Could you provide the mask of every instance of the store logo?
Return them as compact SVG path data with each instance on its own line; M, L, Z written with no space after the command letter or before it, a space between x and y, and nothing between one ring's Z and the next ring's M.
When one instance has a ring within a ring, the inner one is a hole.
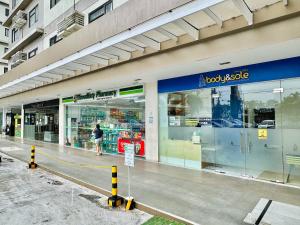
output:
M249 73L246 71L242 71L232 74L220 75L213 77L204 77L204 80L206 84L215 83L222 83L222 84L233 81L245 80L249 78Z

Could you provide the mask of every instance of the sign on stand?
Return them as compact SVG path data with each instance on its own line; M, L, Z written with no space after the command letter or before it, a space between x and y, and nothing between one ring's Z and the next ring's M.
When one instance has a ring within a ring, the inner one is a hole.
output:
M125 144L125 165L130 167L134 167L134 155L135 157L134 146L135 148L134 144Z
M134 167L134 155L135 157L134 146L135 148L134 144L125 144L125 165L128 166L128 199L132 198L131 197L131 192L130 175L130 167Z

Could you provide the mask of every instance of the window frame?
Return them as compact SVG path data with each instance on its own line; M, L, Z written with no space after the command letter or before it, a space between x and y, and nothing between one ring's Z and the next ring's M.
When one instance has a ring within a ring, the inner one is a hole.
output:
M49 40L49 47L53 46L54 45L60 41L62 40L62 38L58 39L57 35L52 36ZM54 42L51 41L54 40Z
M5 37L9 37L9 29L5 27Z
M38 47L37 47L29 52L28 53L28 59L33 58L35 56L36 56L38 49ZM30 54L35 53L32 55Z
M50 9L51 9L57 5L60 1L61 0L50 0Z
M7 73L8 71L8 67L4 67L4 73Z
M92 11L88 14L88 23L91 23L99 18L103 16L109 12L113 10L113 2L114 1L110 0L106 2ZM104 12L104 13L95 17L96 18L91 19L92 15L93 15L99 11L101 11L103 8ZM111 6L110 10L107 10L108 6L107 8L108 5L112 5Z
M7 16L8 18L9 14L9 8L5 8L5 16Z
M13 44L17 39L17 37L18 29L13 28L12 30L11 41Z
M28 20L29 28L33 26L34 24L38 22L38 15L39 17L38 10L38 3L33 9L29 11L28 16ZM35 18L34 19L33 21L31 25L31 18Z

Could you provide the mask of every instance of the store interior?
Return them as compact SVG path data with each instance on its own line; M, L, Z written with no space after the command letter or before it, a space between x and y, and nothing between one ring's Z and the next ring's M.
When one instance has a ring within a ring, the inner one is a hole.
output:
M133 98L117 98L106 100L92 101L88 102L67 104L65 105L66 109L65 124L65 145L82 149L95 151L95 144L93 130L98 123L104 132L103 137L102 148L105 153L114 154L124 154L124 144L129 143L135 143L135 155L139 157L145 157L145 101L144 97L135 97Z
M38 108L33 108L25 109L24 116L24 138L41 141L54 143L58 143L59 125L59 107L57 106L46 106L48 107Z

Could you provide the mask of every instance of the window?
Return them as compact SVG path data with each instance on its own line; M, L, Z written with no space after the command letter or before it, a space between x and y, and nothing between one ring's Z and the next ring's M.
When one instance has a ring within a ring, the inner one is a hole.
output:
M16 41L18 37L18 30L14 28L13 30L12 28L12 35L11 39L12 43Z
M8 72L8 67L4 67L4 73Z
M7 28L5 28L5 36L8 37L9 35L9 29Z
M51 9L61 0L50 0L50 9Z
M53 37L49 39L49 46L51 46L62 40L61 37L59 40L56 34L54 37L53 35Z
M36 48L34 49L28 53L28 59L29 59L35 56L37 52L38 48Z
M19 0L12 0L12 8L16 8L14 7L21 1Z
M29 27L30 27L35 23L38 21L38 5L36 5L29 13Z
M9 50L8 49L6 46L4 49L4 53L5 53Z
M112 1L109 1L107 2L96 9L90 13L89 14L89 23L93 22L95 20L104 15L110 11L112 11L113 7Z
M9 16L9 9L7 8L5 8L5 16Z

